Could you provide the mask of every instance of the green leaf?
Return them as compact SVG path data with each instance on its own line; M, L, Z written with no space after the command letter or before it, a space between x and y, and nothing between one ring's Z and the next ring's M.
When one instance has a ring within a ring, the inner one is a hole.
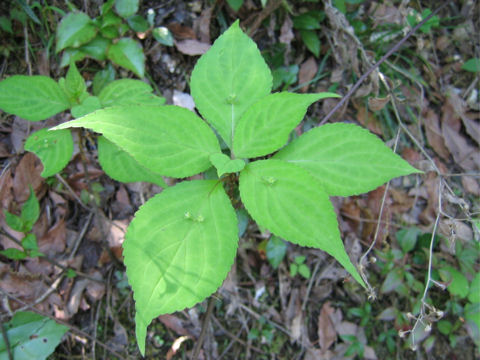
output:
M57 323L53 320L31 312L16 312L12 320L5 324L6 331L9 342L12 355L15 360L25 360L29 359L42 360L46 359L55 349L60 342L64 334L68 331L68 327ZM0 359L9 359L4 337L0 335Z
M116 0L115 3L115 9L118 14L124 18L127 18L135 14L138 10L139 4L139 0Z
M287 243L282 239L276 236L272 236L269 240L266 246L266 255L269 262L275 270L279 265L282 262L287 250Z
M241 199L251 216L259 225L267 228L276 235L290 242L304 246L319 248L336 258L345 268L360 284L364 285L363 281L348 256L340 237L336 215L327 195L321 188L321 184L306 171L292 164L272 159L249 163L241 173L239 183Z
M271 73L255 43L240 29L238 20L220 36L211 47L198 61L192 73L190 86L192 95L198 110L217 131L227 145L231 148L235 128L238 120L249 107L258 100L270 93L272 82Z
M311 274L310 270L308 266L304 264L302 264L298 266L298 273L305 278L308 279L310 278Z
M112 65L109 63L107 66L107 68L96 73L93 80L92 89L94 95L99 95L104 88L109 84L115 80L115 71Z
M70 130L49 131L46 129L42 129L28 136L25 145L25 150L35 153L40 159L44 167L41 176L45 178L54 175L62 170L67 165L71 158L73 153L73 139Z
M125 68L131 71L141 78L144 78L145 58L141 44L137 41L130 38L121 38L118 42L111 45L109 49L107 54L108 58L116 64Z
M85 81L79 72L74 61L70 63L69 69L66 75L65 80L65 89L70 98L75 101L83 94L86 92L86 86Z
M26 252L23 251L15 248L7 248L7 249L0 251L0 254L12 260L22 260L26 258L27 256ZM1 354L1 342L1 338L0 341L0 356Z
M99 95L99 99L104 107L128 105L162 105L166 102L164 98L156 96L152 93L153 89L147 84L140 80L128 79L122 79L111 82L103 88Z
M470 290L468 296L468 300L473 303L480 303L480 273L477 273L473 279L470 285Z
M407 228L403 228L396 232L396 237L404 254L408 253L409 252L414 249L417 241L417 237L421 234L421 230L419 228L415 227L411 227Z
M161 44L168 46L173 46L174 42L174 39L172 34L168 28L166 27L158 27L153 29L152 33L155 40Z
M320 181L323 188L329 196L349 196L367 192L373 190L393 178L413 173L421 172L414 168L389 148L377 137L361 127L352 124L340 123L334 124L327 124L309 131L302 135L277 153L274 158L284 160L300 166L308 171Z
M40 212L40 208L39 203L31 186L29 186L30 193L29 197L22 207L20 216L24 224L24 232L30 231L35 223L38 219Z
M71 63L72 62L78 62L84 59L86 55L80 49L76 48L68 48L63 51L62 57L60 63L60 67L65 67Z
M308 94L300 94L285 92L281 92L268 95L258 101L246 111L238 121L233 140L233 149L235 156L245 158L252 158L267 155L282 147L287 143L289 135L302 120L309 106L314 102L321 99L331 97L340 97L336 94L330 93Z
M135 15L127 18L127 22L131 29L137 33L141 33L146 32L149 28L149 24L146 19L139 15Z
M466 321L468 332L471 337L477 346L480 347L480 303L467 303L464 308L464 317Z
M469 286L468 281L464 275L452 266L446 266L439 270L440 276L443 281L450 282L447 288L450 293L455 296L459 296L461 299L467 296L469 292Z
M53 129L59 129L73 127L85 127L100 133L134 157L136 161L151 171L166 176L181 178L197 174L207 169L211 166L209 159L210 154L221 151L216 137L207 124L189 110L175 106L133 106L114 107L103 109L79 119L59 125Z
M112 179L126 183L143 181L156 184L161 187L168 187L161 176L150 171L141 165L131 156L116 145L101 135L98 139L98 159L102 168Z
M244 0L227 0L228 5L236 12L240 9L244 2Z
M273 78L273 89L275 90L280 87L282 83L286 84L282 87L285 89L290 85L297 82L297 77L299 70L299 65L292 65L290 66L282 66L276 69L272 72Z
M72 12L63 18L57 29L56 38L57 41L56 48L57 53L68 47L74 47L76 48L88 42L95 37L97 30L91 19L85 14L81 12Z
M307 48L318 58L320 54L321 45L320 41L319 36L315 30L301 30L300 32L302 39L302 40Z
M99 61L103 61L106 60L108 47L111 43L110 40L100 36L96 36L95 38L79 48L82 53L87 55Z
M34 76L14 75L0 82L0 109L6 112L11 113L30 121L36 121L43 120L52 116L69 108L70 104L66 95L54 80L45 76Z
M4 16L0 16L0 29L11 34L13 34L12 25L11 21L8 17Z
M92 96L87 96L80 104L73 107L72 106L71 113L75 119L86 115L97 110L102 108L102 106L98 97Z
M245 166L245 162L241 159L231 159L226 155L222 153L216 153L210 155L209 159L212 164L217 170L218 177L220 177L224 174L229 173L235 173L241 171Z
M403 274L403 270L399 269L392 269L387 275L382 285L380 290L383 294L392 292L393 291L398 287L403 284L403 280L404 278Z
M472 58L468 60L462 65L462 69L467 71L475 73L476 72L480 72L480 58Z
M438 321L437 326L438 331L444 335L448 335L452 330L453 326L448 320L441 319L443 320Z
M136 304L136 332L138 344L143 356L145 349L146 328L154 318L162 314L171 313L192 306L208 297L220 286L230 270L234 260L238 242L238 232L236 215L227 195L218 181L212 180L184 181L164 190L142 206L129 226L123 246L128 279L133 290Z
M295 29L304 30L314 30L321 29L321 25L320 24L321 18L314 13L308 12L297 16L293 18L293 26Z
M19 232L23 232L24 228L24 223L22 218L9 212L5 210L4 213L5 216L5 220L7 224L11 229Z
M22 245L25 250L38 250L38 245L36 235L33 233L28 233L22 240Z

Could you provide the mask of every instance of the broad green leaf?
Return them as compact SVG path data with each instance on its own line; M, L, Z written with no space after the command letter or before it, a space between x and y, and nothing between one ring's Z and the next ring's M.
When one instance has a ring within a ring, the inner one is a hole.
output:
M86 54L82 52L79 48L68 48L63 51L62 57L60 63L60 67L65 67L69 65L72 61L74 62L78 62L84 59L86 55Z
M66 75L65 80L65 89L67 93L73 101L76 101L82 94L86 92L86 86L85 81L79 72L74 61L70 63L69 69Z
M237 21L220 36L211 47L198 61L192 73L190 87L197 108L204 117L217 131L231 149L235 126L238 120L251 105L261 98L269 94L272 86L272 77L269 69L254 42L240 29L239 22Z
M209 159L210 154L220 152L220 148L216 137L207 124L192 112L186 109L175 106L133 106L111 107L97 111L82 118L59 125L53 129L60 129L74 127L85 127L100 133L134 157L136 161L151 171L166 176L181 178L197 174L207 169L211 166Z
M470 336L477 346L480 348L480 303L467 303L464 308L464 317L466 321L467 329Z
M380 291L384 294L389 293L393 291L403 284L404 280L404 271L401 269L395 268L390 271L384 281L381 287Z
M166 102L164 98L156 96L152 93L153 89L147 84L140 80L128 79L122 79L111 82L103 88L99 95L99 99L104 107L128 105L162 105Z
M85 14L81 12L72 12L63 18L57 29L56 38L57 41L56 48L57 53L68 47L74 47L76 48L88 42L95 37L97 31L95 26L91 19Z
M467 296L469 292L469 286L468 281L464 275L452 266L447 266L439 270L440 275L443 281L450 283L447 288L449 292L453 295L459 296L461 299Z
M418 235L422 234L419 228L415 227L409 227L407 228L403 228L397 231L395 235L399 244L402 249L403 253L405 254L414 249L417 242Z
M12 260L22 260L26 258L28 256L26 252L18 249L16 248L7 248L7 249L0 251L0 254ZM1 357L1 349L0 347L0 355ZM1 339L0 341L0 345L1 347Z
M48 177L54 175L63 169L67 165L71 158L73 153L73 139L70 130L50 131L46 129L42 129L30 135L25 144L25 150L35 153L41 160L44 168L41 174L42 177Z
M11 19L5 16L0 16L0 29L11 34L13 34L12 25Z
M22 240L22 245L25 250L38 250L38 246L37 239L36 235L33 233L28 233Z
M226 155L222 153L216 153L209 156L209 158L212 164L217 170L218 177L220 177L224 174L229 173L233 173L241 171L245 167L245 162L241 159L231 159Z
M92 112L102 108L102 106L98 97L94 96L87 96L80 104L75 106L71 108L71 113L74 118L78 118L86 115Z
M140 33L146 32L149 28L149 24L147 20L143 17L139 15L134 15L128 18L127 17L127 22L133 31Z
M40 212L40 208L39 203L31 186L29 186L30 192L29 198L27 200L23 205L21 210L21 214L20 216L24 224L24 232L32 230L33 226L38 219Z
M7 224L11 229L19 232L23 232L24 228L24 223L21 217L20 217L5 210L4 213L5 216L5 220Z
M244 0L227 0L228 5L235 11L237 12L240 9L244 2Z
M104 38L100 36L96 36L95 38L79 48L79 51L99 61L103 61L106 60L108 47L112 42L108 39Z
M252 158L267 155L277 150L287 143L289 135L294 128L301 122L309 106L314 102L321 99L331 97L340 97L336 94L330 93L306 94L300 94L284 92L267 95L248 108L239 120L235 130L233 141L233 151L236 157L247 158Z
M138 10L139 4L139 0L116 0L115 3L115 9L118 14L124 18L130 17L131 16L135 14Z
M326 15L322 12L311 11L298 15L293 18L293 25L295 29L304 30L314 30L321 29L321 22Z
M141 165L131 156L116 145L101 135L98 139L98 159L102 168L112 179L126 183L143 181L153 183L165 188L167 186L161 176L150 171Z
M14 75L0 82L0 109L6 112L11 113L30 121L36 121L43 120L52 116L69 108L70 104L66 95L55 81L48 77L39 75L35 76Z
M272 86L275 91L278 88L284 83L283 89L289 88L287 87L297 82L297 77L299 70L299 66L295 64L290 66L282 66L273 70L272 74L273 76L273 81Z
M107 54L108 58L116 64L134 72L138 76L142 79L144 75L145 61L145 56L142 47L140 43L130 38L122 38L117 42L111 45L109 49Z
M320 41L319 36L315 30L301 30L300 33L303 41L306 47L318 58L320 54L321 45Z
M477 273L473 279L470 285L470 288L468 296L468 300L473 303L480 303L480 273Z
M462 69L467 71L475 73L476 72L480 72L480 58L472 58L468 60L462 65Z
M30 312L17 312L12 319L12 320L5 324L6 333L8 338L12 355L15 360L32 360L30 359L41 360L46 359L55 349L60 342L64 334L68 331L68 327L57 323L49 318ZM0 359L9 359L5 341L3 336L0 336Z
M138 345L143 356L145 349L146 328L154 318L162 314L171 313L192 306L208 297L220 286L227 275L234 261L238 242L238 232L236 214L220 182L213 180L184 181L164 190L142 206L128 228L125 241L123 245L127 276L134 293L136 312L136 333Z
M318 248L333 256L360 284L364 285L363 281L348 256L341 239L335 212L327 194L323 190L320 183L306 171L301 168L286 162L271 159L249 163L241 173L239 183L240 193L243 203L253 219L261 226L265 227L278 236L286 240L299 245Z
M322 186L329 196L349 196L367 192L373 190L393 178L419 172L389 148L377 137L366 130L353 124L336 123L334 124L327 124L311 130L302 135L277 153L273 158L290 162L307 170L320 181Z
M157 27L152 30L153 38L154 36L155 40L161 44L168 46L173 46L174 42L174 39L172 34L168 28L166 27Z

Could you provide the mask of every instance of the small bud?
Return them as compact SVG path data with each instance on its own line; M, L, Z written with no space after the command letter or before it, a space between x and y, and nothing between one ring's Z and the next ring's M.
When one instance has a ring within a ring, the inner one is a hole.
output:
M417 345L415 344L411 346L411 350L414 351L418 350L417 349Z
M400 338L404 338L406 334L406 332L400 330L399 329L398 334Z
M444 312L440 310L437 310L435 314L440 318L443 318L444 314Z
M186 213L185 211L184 217L187 219L191 219L192 217L191 213L187 211Z
M415 316L410 312L409 311L406 315L408 319L415 319Z
M202 215L198 215L195 220L198 222L202 222L204 221L204 217Z
M377 261L376 257L372 256L370 258L370 263L375 264Z
M427 324L424 330L426 331L424 332L430 332L432 328L431 324Z

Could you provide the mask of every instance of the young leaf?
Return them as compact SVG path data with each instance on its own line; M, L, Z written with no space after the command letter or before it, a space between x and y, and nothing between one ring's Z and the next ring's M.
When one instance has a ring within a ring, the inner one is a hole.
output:
M79 72L74 61L71 61L68 71L65 78L65 90L72 100L77 101L80 96L86 92L86 86L85 81Z
M321 99L331 97L340 97L336 94L330 93L306 94L300 94L285 92L281 92L268 95L258 101L246 111L238 121L233 140L233 151L236 157L246 158L250 158L262 156L269 154L280 148L287 143L289 134L302 120L309 106L314 102Z
M16 248L7 248L7 249L0 251L0 254L12 260L22 260L26 258L27 257L27 253L24 251L20 250ZM0 351L2 350L0 346ZM1 351L0 353L1 355Z
M95 38L79 48L80 51L85 54L99 61L103 61L106 60L106 56L108 47L112 42L108 39L104 38L100 36L96 36Z
M207 169L211 166L209 159L210 154L220 152L220 148L217 138L206 123L189 110L175 106L133 106L111 107L97 111L82 118L59 125L52 129L60 129L74 127L85 127L100 133L134 157L136 161L151 171L166 176L181 178L197 174Z
M5 218L5 220L7 224L11 229L19 232L23 232L24 228L24 223L21 217L20 217L9 212L5 210L4 212Z
M367 192L373 190L393 178L419 172L389 148L377 137L366 130L353 124L335 123L312 129L293 141L274 156L275 159L287 161L297 165L309 171L321 184L328 195L333 196L349 196Z
M30 121L36 121L43 120L52 116L69 108L70 104L66 95L54 80L45 76L34 76L14 75L0 82L0 109L6 112L11 113Z
M168 188L148 201L136 214L127 231L126 239L123 245L127 276L134 293L136 312L136 333L138 345L143 356L145 350L146 328L154 318L162 314L171 313L194 305L213 293L222 283L232 266L237 248L238 236L237 219L233 208L221 184L214 180L184 181L173 187Z
M241 199L253 219L261 226L265 227L278 236L293 243L303 246L319 248L336 258L340 263L360 284L364 285L363 281L348 256L340 237L336 215L327 195L322 189L321 184L305 170L287 162L269 159L249 163L241 173L239 183Z
M67 165L71 158L73 153L73 139L70 130L49 131L46 129L41 129L28 137L24 146L25 150L35 153L40 159L44 167L41 176L45 178L54 175L63 169Z
M102 168L111 178L121 182L128 183L142 181L156 184L161 187L168 187L161 176L150 171L141 165L131 156L113 143L107 140L103 135L98 138L98 159Z
M139 4L139 0L116 0L115 3L115 9L118 14L124 18L130 17L131 16L135 14L138 10Z
M190 87L197 108L209 123L216 129L227 145L231 148L233 139L233 133L237 122L247 108L261 98L269 94L272 86L272 77L269 69L255 44L240 28L238 20L217 39L210 49L199 59L192 73Z
M98 97L94 96L90 96L86 95L88 96L78 105L72 107L71 112L72 116L75 118L79 118L102 108L102 106Z
M226 155L222 153L217 153L210 155L210 160L212 164L217 170L218 177L220 177L226 173L233 173L241 171L245 167L245 162L241 159L231 159Z
M39 203L31 186L29 186L30 190L30 193L29 197L22 207L20 216L23 222L24 226L23 232L31 231L33 226L38 219L40 212L40 208Z
M140 80L128 79L122 79L111 82L103 88L99 95L99 99L104 107L128 105L163 105L165 102L165 98L156 96L152 93L153 89L147 84Z
M76 48L88 42L95 37L97 30L91 19L85 14L81 12L72 12L63 18L58 27L56 35L57 39L56 50L57 53L68 47L74 47Z
M38 245L36 235L33 233L28 233L22 240L22 245L25 250L38 250Z
M142 47L140 43L130 38L122 38L116 43L111 45L108 52L108 58L116 64L134 72L138 76L141 78L144 78L145 58Z
M315 30L300 30L300 33L303 41L306 47L318 58L320 54L321 45L320 41L319 36Z
M66 326L56 323L55 321L32 312L17 312L9 322L5 324L6 332L9 342L12 358L17 359L31 359L42 360L46 359L55 349L68 329ZM9 359L4 336L0 336L0 359Z
M266 246L266 255L268 260L274 269L278 268L279 264L282 262L287 250L287 243L280 238L276 236L272 236L269 240Z
M92 87L93 95L98 96L105 87L109 84L115 80L115 70L111 64L109 63L105 69L100 71L95 74L93 81Z

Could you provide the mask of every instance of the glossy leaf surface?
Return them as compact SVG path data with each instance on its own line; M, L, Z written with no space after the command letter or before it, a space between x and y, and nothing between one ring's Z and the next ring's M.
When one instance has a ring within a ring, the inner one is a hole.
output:
M377 137L368 131L354 124L337 123L320 126L305 133L277 153L273 158L290 162L305 169L319 181L329 196L346 196L355 195L373 190L391 179L396 177L419 172L389 148Z
M141 165L156 173L166 176L181 178L197 174L207 169L211 166L209 159L210 154L220 152L220 148L216 137L206 123L189 110L175 106L133 106L113 107L100 110L79 119L62 124L53 129L60 129L74 127L85 127L100 133L134 157Z
M57 53L68 47L78 47L94 38L96 34L96 28L91 19L85 14L81 12L73 12L66 15L62 20L57 28L56 41L57 39L56 48Z
M49 131L46 129L42 129L29 136L25 144L25 150L35 153L42 162L43 166L43 170L41 176L45 178L54 175L62 170L67 165L71 158L73 153L73 139L70 130Z
M52 116L69 108L70 104L66 95L55 81L48 77L39 75L35 76L14 75L0 82L0 109L6 112L14 114L27 120L34 121L43 120Z
M207 121L216 129L227 145L231 147L235 127L238 120L249 106L270 93L272 82L272 77L269 69L259 51L256 44L241 30L237 21L217 39L210 49L199 59L192 73L190 88L197 108Z
M360 284L364 284L356 269L349 259L341 239L335 212L327 194L323 191L320 183L306 171L301 168L286 162L271 159L258 161L248 164L241 173L239 182L241 199L253 219L261 226L265 227L276 235L286 240L299 245L318 248L333 256Z
M162 314L175 312L194 305L213 293L222 283L232 266L236 252L238 240L238 232L236 215L221 184L213 179L182 182L173 187L168 188L148 201L136 214L128 229L123 247L128 279L134 292L136 312L136 332L138 344L143 355L145 351L146 329L152 319Z
M336 94L330 93L306 94L300 94L284 92L269 95L261 99L251 106L240 118L236 127L233 142L233 150L236 157L249 158L263 156L271 153L277 150L287 143L289 134L302 120L309 106L314 102L323 98L336 97L340 97Z

